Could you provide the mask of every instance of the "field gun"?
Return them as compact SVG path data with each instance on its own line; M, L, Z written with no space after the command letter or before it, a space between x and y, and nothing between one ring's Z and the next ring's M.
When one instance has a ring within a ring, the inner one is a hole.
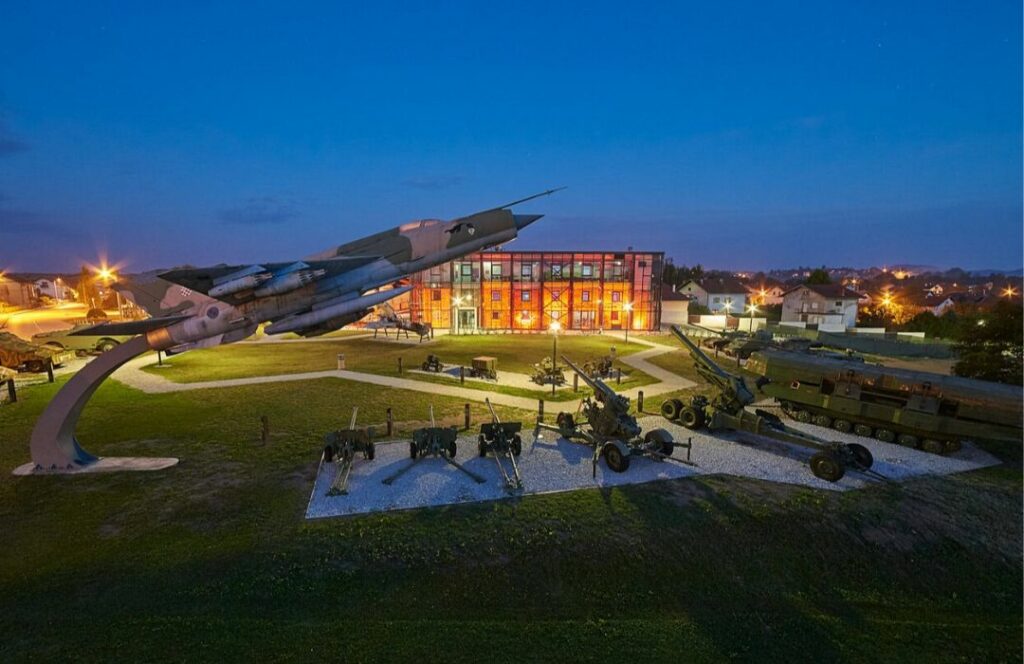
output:
M439 356L432 353L427 356L426 360L422 364L422 370L439 373L443 371L444 366Z
M468 475L478 483L483 483L485 479L470 471L454 460L457 450L458 429L454 426L444 427L437 427L432 404L429 411L431 426L414 430L409 448L412 461L407 465L392 475L382 480L383 484L390 485L426 457L439 457L462 472Z
M347 495L349 478L357 453L367 460L373 460L375 456L375 446L373 441L374 431L372 427L357 429L356 425L358 406L354 406L349 428L332 431L325 435L325 446L323 452L323 461L329 463L334 462L338 467L337 473L327 494L328 496Z
M516 458L521 453L522 443L520 432L522 428L522 422L501 422L488 398L484 398L491 415L493 421L482 423L478 440L479 455L484 458L488 453L492 454L509 491L514 491L522 488L522 481ZM511 466L512 472L507 472L501 461L502 457L507 458Z
M661 415L694 431L705 427L711 431L733 431L750 433L783 442L795 444L817 450L810 459L809 466L815 476L834 483L843 477L848 468L879 478L884 477L870 470L874 460L869 450L861 444L825 441L786 426L778 416L760 409L752 413L745 408L757 399L743 377L727 372L713 361L676 326L671 326L672 332L687 348L695 362L696 371L709 383L717 388L717 392L710 401L702 395L693 396L687 404L678 399L669 399L661 404Z
M631 457L644 456L656 461L671 460L692 465L689 460L690 443L676 443L669 432L663 429L654 429L644 434L636 419L630 412L630 402L628 398L617 393L600 379L592 378L581 368L562 355L562 359L593 391L593 395L582 400L576 415L565 412L558 413L555 426L538 421L536 425L535 436L542 430L554 431L567 440L584 443L594 448L593 473L595 477L598 462L602 456L609 469L615 472L624 472L629 468ZM672 456L675 447L687 448L687 459L683 461Z
M531 381L539 385L552 384L558 386L565 384L564 370L558 366L552 357L546 356L541 362L533 365L533 371L531 375Z

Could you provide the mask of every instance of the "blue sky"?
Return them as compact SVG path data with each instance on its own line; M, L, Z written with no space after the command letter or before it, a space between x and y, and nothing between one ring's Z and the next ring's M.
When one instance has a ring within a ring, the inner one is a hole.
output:
M679 263L754 269L800 264L865 265L903 262L973 268L1019 268L1022 263L1022 56L1020 3L721 2L717 3L460 3L167 3L37 3L0 0L0 266L23 270L72 269L102 253L130 268L289 259L415 218L458 216L563 184L570 189L522 208L549 215L516 243L519 248L640 248L664 250Z

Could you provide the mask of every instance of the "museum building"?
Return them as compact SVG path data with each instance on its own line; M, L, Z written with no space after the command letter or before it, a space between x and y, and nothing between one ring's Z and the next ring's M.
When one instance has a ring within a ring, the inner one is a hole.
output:
M661 279L664 256L663 252L528 252L490 251L477 253L413 275L411 282L413 289L393 302L396 309L409 315L411 321L428 323L456 334L484 331L547 331L557 322L559 329L585 331L614 330L650 331L659 329L661 310Z

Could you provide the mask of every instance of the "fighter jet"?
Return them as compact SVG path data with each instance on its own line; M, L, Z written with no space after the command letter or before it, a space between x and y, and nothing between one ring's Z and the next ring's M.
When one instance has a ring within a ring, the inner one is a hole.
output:
M329 249L294 262L188 268L140 275L119 285L124 296L153 317L142 321L103 324L76 334L145 334L150 349L173 353L234 342L251 336L260 324L269 323L264 330L269 335L293 332L306 337L325 334L363 318L373 308L412 289L397 282L409 275L469 254L508 242L543 215L515 215L507 208L558 191L553 189L502 206L446 222L435 219L416 221Z

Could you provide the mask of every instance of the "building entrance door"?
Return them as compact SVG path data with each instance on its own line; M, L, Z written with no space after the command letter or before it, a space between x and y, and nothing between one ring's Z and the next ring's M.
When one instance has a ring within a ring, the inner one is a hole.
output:
M476 315L476 308L466 308L457 310L457 325L456 334L470 334L477 332Z
M577 330L583 330L585 331L594 330L596 326L596 312L592 311L573 311L573 328Z

